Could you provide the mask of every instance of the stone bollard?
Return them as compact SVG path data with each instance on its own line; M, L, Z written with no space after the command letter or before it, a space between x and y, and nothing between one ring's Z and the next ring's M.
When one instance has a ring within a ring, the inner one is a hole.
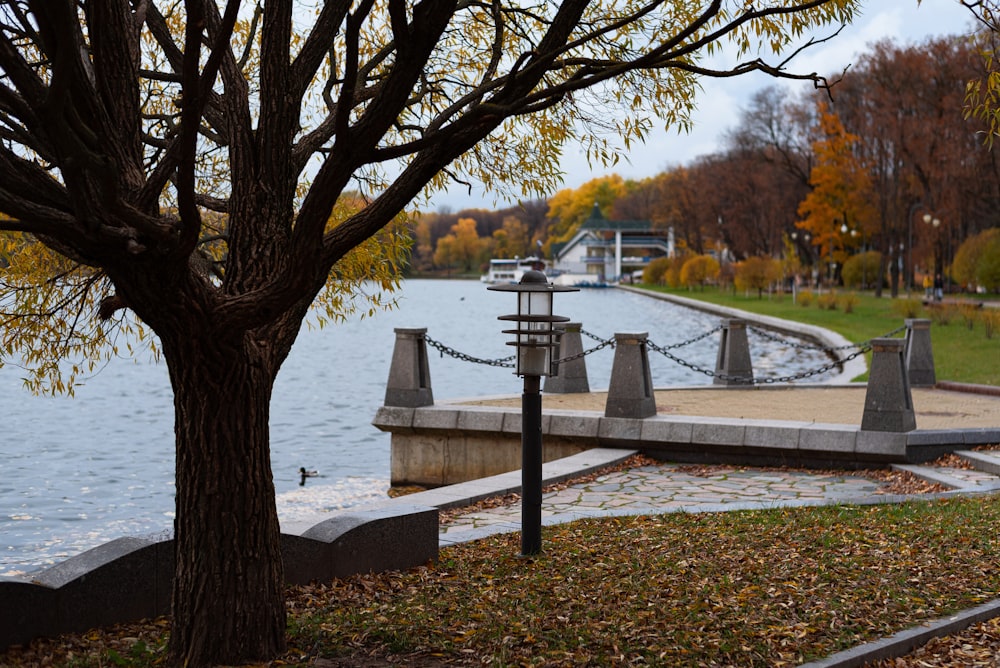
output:
M747 324L745 320L737 319L724 319L713 384L730 386L753 385L753 373L747 334Z
M384 401L384 406L413 407L433 405L433 399L425 336L427 328L395 328L396 337Z
M861 426L861 430L893 432L906 432L914 430L916 426L909 381L904 367L903 350L905 343L903 339L887 338L876 338L871 341L873 356L866 393L864 410Z
M562 331L555 353L557 360L581 355L567 362L557 363L557 376L547 376L544 383L543 392L552 393L586 393L590 392L585 359L582 355L583 351L581 336L582 323L569 322L556 324L554 329Z
M615 333L616 346L606 404L605 417L625 418L644 418L653 416L657 413L646 344L648 333Z
M909 382L911 387L932 386L936 384L936 378L930 332L931 321L927 319L905 319L907 329L904 346L906 367Z

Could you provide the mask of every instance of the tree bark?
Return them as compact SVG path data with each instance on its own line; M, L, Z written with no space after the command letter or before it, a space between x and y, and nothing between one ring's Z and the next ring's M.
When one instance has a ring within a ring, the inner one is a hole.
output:
M277 366L269 361L271 345L246 333L234 339L207 335L163 345L175 397L176 467L175 574L173 586L173 627L170 639L171 661L178 665L197 666L271 660L285 648L285 616L280 536L269 451L269 405Z

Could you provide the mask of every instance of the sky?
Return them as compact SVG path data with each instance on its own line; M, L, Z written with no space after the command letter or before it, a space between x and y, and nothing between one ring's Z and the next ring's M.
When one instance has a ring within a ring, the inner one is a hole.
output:
M693 115L694 127L691 132L682 134L659 126L651 133L644 145L633 146L615 167L589 166L583 153L571 146L566 147L562 164L563 188L575 188L592 179L615 173L627 179L640 179L652 176L674 166L691 164L697 157L721 151L723 135L738 125L742 110L748 107L754 93L767 86L784 85L797 92L811 87L808 83L779 81L757 73L752 75L723 79L705 79L696 101L697 108ZM791 70L831 75L848 66L873 43L886 38L903 45L922 42L931 37L968 33L972 24L972 14L956 0L923 0L918 7L917 0L867 0L862 15L829 42L807 50L797 57ZM492 209L510 206L513 202L494 202L494 196L474 187L471 193L464 187L457 187L433 197L427 211L450 209L454 212L468 208Z

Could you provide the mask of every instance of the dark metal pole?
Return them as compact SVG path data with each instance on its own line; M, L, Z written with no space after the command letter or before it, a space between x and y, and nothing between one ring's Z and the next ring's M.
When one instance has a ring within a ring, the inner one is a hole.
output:
M521 532L522 555L534 555L541 552L542 457L541 398L539 376L525 375L522 399L522 525Z

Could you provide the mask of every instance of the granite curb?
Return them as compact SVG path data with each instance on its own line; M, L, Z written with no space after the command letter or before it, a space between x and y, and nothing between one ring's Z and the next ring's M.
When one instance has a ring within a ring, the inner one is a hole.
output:
M1000 598L992 601L947 617L899 632L891 636L854 647L831 655L821 660L800 664L800 668L856 668L875 661L902 657L922 646L932 639L949 635L963 630L975 624L1000 616Z

